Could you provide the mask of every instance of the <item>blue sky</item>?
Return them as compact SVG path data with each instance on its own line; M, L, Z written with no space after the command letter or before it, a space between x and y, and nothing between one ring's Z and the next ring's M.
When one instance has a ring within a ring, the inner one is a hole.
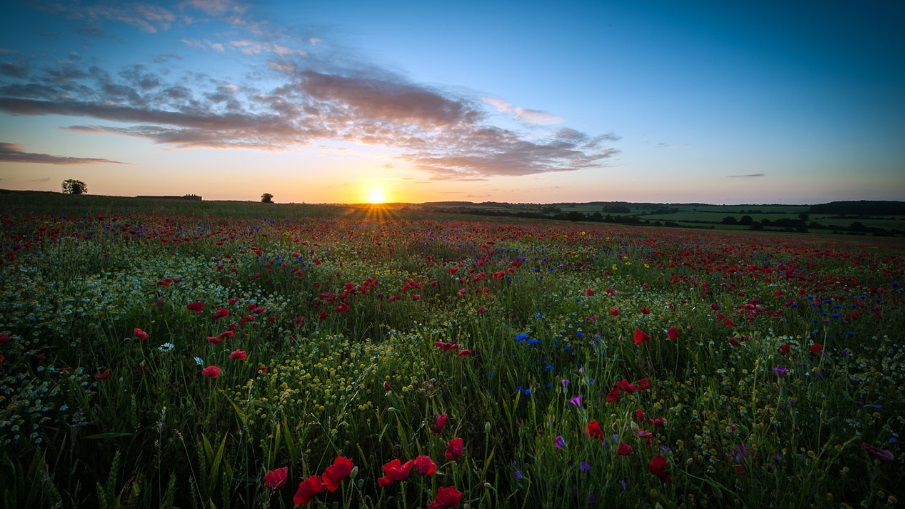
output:
M412 202L456 200L526 202L633 201L731 203L815 203L847 199L905 200L905 36L905 5L900 2L476 2L376 2L185 0L170 3L68 1L9 2L0 29L0 188L57 190L66 177L86 181L92 194L126 195L196 193L208 199L256 200L267 191L279 202L359 202L377 199Z

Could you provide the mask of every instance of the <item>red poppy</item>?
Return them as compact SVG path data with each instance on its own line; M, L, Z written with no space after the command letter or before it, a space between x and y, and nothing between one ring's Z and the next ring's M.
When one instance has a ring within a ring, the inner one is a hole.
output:
M791 352L791 348L789 344L788 343L784 343L776 350L781 354L787 354Z
M586 288L585 295L588 297L595 295L595 291L589 288L587 290Z
M485 306L481 306L478 308L478 312L484 314L487 310Z
M676 328L674 327L670 327L667 331L667 335L670 340L676 340L679 338L679 334Z
M619 316L620 313L618 309L616 308L610 308L609 310L609 314L613 316Z
M288 474L288 466L269 471L264 475L263 479L264 485L272 490L278 490L284 487Z
M104 372L98 373L94 375L94 379L99 380L106 379L110 377L112 372L108 369L107 368Z
M8 334L4 333L0 333L0 345L5 344L7 341L8 343L9 338Z
M463 453L463 439L459 437L449 440L445 453L445 459L452 461L459 461Z
M667 483L671 482L672 479L667 470L668 464L666 458L660 455L659 455L652 458L648 465L650 472L657 476L662 482Z
M204 303L200 301L190 303L186 305L187 310L193 311L197 313L201 313L203 310Z
M230 353L229 358L241 361L245 361L247 358L247 353L240 349L238 349Z
M333 464L327 467L321 477L322 480L331 493L338 489L341 482L343 480L349 476L353 468L353 462L348 458L340 456L335 459Z
M297 492L294 494L293 501L296 506L303 506L308 504L308 503L316 494L324 492L327 488L319 476L315 475L312 475L299 484Z
M639 329L636 328L633 336L634 344L638 345L650 340L651 338L650 336Z
M733 338L729 338L728 342L732 345L737 347L741 345L740 344L738 340L736 338L732 337Z
M618 402L620 398L620 394L618 389L614 387L614 388L610 390L606 397L606 401L609 403Z
M383 385L384 388L387 392L391 390L392 388L389 382L387 381L385 381Z
M630 455L633 451L633 448L629 445L624 443L620 443L617 448L616 453L621 456L626 456Z
M135 337L136 337L141 340L146 340L150 337L149 336L146 332L139 328L134 328L133 332Z
M863 441L862 447L867 453L869 455L882 461L887 462L891 462L895 460L894 454L890 451L873 446Z
M602 430L597 420L596 419L589 422L585 428L584 432L588 437L592 438L603 439L604 435Z
M384 464L382 468L385 474L385 476L378 479L378 483L380 487L387 487L397 482L407 479L414 464L414 460L409 460L403 465L398 458L391 461L391 462Z
M202 369L202 375L207 377L214 378L218 377L222 373L222 369L216 366L212 365Z
M450 351L458 349L459 345L455 343L451 342L435 341L435 346L441 351Z
M414 468L415 472L422 476L429 476L434 474L437 470L437 466L429 456L422 455L415 458L414 463Z
M222 318L229 316L229 310L221 307L216 310L213 314L213 318L217 319Z
M445 426L447 421L447 415L446 413L436 416L435 420L431 427L433 434L439 434Z
M641 391L642 390L646 390L650 388L650 383L648 378L643 378L638 381L638 385Z
M823 352L822 345L818 343L814 344L809 347L810 350L813 355L819 355Z
M640 312L645 315L650 314L650 309L645 307L641 307L643 308L640 308Z
M633 393L638 391L638 387L635 385L630 383L625 379L623 378L615 384L617 388L625 392L629 393Z
M459 491L454 487L441 487L438 488L437 494L433 502L428 505L426 509L442 509L452 507L458 507L460 503L463 493Z
M223 338L219 336L207 336L206 339L207 341L215 344L219 344L221 343Z
M465 357L472 355L471 351L467 349L462 349L456 356L456 358Z

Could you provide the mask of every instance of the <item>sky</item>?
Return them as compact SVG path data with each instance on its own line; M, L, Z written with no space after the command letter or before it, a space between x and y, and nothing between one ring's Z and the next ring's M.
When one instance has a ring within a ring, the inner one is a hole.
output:
M205 200L258 200L267 192L278 202L335 203L452 201L534 203L607 201L734 204L810 204L841 200L905 200L905 29L905 3L897 0L835 1L612 1L459 0L454 2L303 0L282 1L188 0L165 2L7 0L0 24L0 189L58 191L65 178L85 181L89 194L131 196L200 194Z

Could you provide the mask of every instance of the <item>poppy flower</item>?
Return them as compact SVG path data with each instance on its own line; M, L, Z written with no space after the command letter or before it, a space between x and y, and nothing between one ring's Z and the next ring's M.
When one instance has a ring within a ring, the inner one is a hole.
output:
M637 392L638 388L637 386L628 382L627 379L622 379L616 383L616 387L621 390L628 393L632 393Z
M429 456L422 455L415 458L413 467L414 467L415 472L422 476L429 476L434 474L437 470L437 466Z
M264 485L272 490L278 490L284 487L288 474L288 466L269 471L264 475L263 479Z
M595 295L595 293L593 289L588 288L588 289L585 290L585 295L588 297Z
M467 349L462 349L456 356L457 359L461 357L466 357L472 355L471 351Z
M442 509L452 507L458 507L460 503L463 493L459 491L454 487L441 487L438 488L437 494L433 502L428 505L426 509Z
M110 377L112 372L108 369L107 368L104 372L98 373L94 375L94 379L99 380L106 379Z
M241 361L245 361L247 358L247 353L240 349L238 349L230 353L229 358Z
M312 475L299 484L297 492L294 494L293 501L296 506L302 506L307 505L316 494L324 492L327 488L319 476L315 475Z
M202 369L202 375L207 377L214 378L218 377L222 373L222 369L216 366L212 365Z
M387 392L393 389L388 381L385 381L383 385L383 387Z
M459 345L455 343L451 342L435 341L435 345L439 351L450 351L458 349Z
M219 344L221 343L223 338L219 336L207 336L206 339L207 341L215 344Z
M815 355L819 355L822 353L823 349L822 350L822 345L818 343L811 345L809 348L812 354Z
M668 464L664 456L659 455L652 458L648 465L650 472L659 478L662 482L667 483L671 482L672 479L667 470Z
M445 453L445 459L452 461L458 461L461 457L463 453L463 439L459 437L449 440Z
M885 462L892 462L895 458L894 454L890 451L873 446L865 442L862 443L862 448L866 451L868 455Z
M133 332L135 337L141 340L145 340L149 339L149 336L146 332L139 328L134 328Z
M650 340L651 338L650 336L639 329L636 328L633 335L633 339L635 344L637 345L641 344Z
M624 443L620 443L617 448L616 453L621 456L626 456L630 455L633 451L633 448L629 445Z
M619 389L614 387L609 392L606 397L606 401L610 403L617 402L619 401L620 397Z
M620 313L618 309L616 308L610 308L609 310L609 314L613 316L619 316Z
M407 479L414 464L414 460L408 460L405 464L401 463L399 459L395 459L390 462L383 465L382 468L385 474L385 476L378 479L378 483L380 487L387 487L397 482Z
M791 352L791 348L789 344L788 343L784 343L777 349L778 353L783 354L787 354Z
M670 327L667 331L667 335L670 340L676 340L679 338L679 334L676 328L674 327Z
M431 427L433 434L439 434L445 426L447 421L448 416L445 413L437 416L436 417Z
M736 338L732 337L733 338L729 338L728 342L732 345L737 347L740 346L740 343Z
M638 386L640 390L646 390L650 388L650 383L648 378L643 378L638 381Z
M586 425L585 429L585 433L588 437L592 438L596 438L603 439L604 435L600 426L596 419L591 421Z
M5 344L7 341L8 343L9 338L8 334L4 333L0 333L0 345Z
M202 312L204 304L200 301L195 301L197 302L193 302L186 305L186 309L193 311L197 314Z
M217 319L222 318L229 316L229 310L221 307L216 310L213 314L213 318Z
M335 459L333 464L327 467L321 477L321 479L329 491L333 492L337 490L342 480L343 480L349 476L353 468L353 462L348 458L340 456Z
M645 307L641 307L643 308L640 308L640 312L645 315L650 314L650 309Z

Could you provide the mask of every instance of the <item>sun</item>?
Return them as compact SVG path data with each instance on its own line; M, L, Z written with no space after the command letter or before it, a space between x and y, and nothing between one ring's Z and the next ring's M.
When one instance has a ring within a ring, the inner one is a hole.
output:
M374 188L369 191L368 199L369 203L374 204L380 204L384 202L385 198L383 193L379 188Z

